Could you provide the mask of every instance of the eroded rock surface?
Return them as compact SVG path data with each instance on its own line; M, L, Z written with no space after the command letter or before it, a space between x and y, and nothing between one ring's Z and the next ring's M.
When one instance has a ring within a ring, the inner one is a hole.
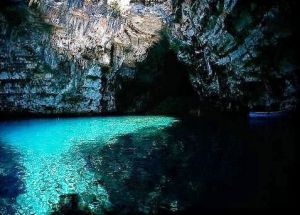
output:
M290 1L275 0L271 2L232 0L212 0L204 1L179 0L175 1L167 0L124 0L120 1L90 0L5 0L0 12L0 111L5 112L60 113L85 113L142 112L156 106L170 107L170 101L177 101L175 106L183 102L178 92L168 95L168 87L160 88L161 84L167 85L182 76L175 77L179 72L170 73L165 71L172 69L182 70L189 77L189 81L172 83L179 89L188 83L198 95L194 100L200 101L200 108L236 111L247 110L292 110L296 108L298 100L298 67L295 58L296 44L294 12L295 5ZM186 67L185 71L167 59L172 51ZM171 76L169 82L159 79L167 75ZM171 43L171 47L164 44L166 38ZM149 57L149 52L153 50L157 51Z
M147 56L147 50L160 39L160 32L166 24L171 13L171 6L167 1L163 1L159 4L145 6L139 2L129 5L128 1L123 1L119 4L112 1L85 1L81 0L65 1L42 0L30 2L31 7L36 7L40 12L40 17L28 10L21 4L17 7L6 7L1 15L1 71L0 75L1 85L1 111L21 111L39 113L87 113L112 112L116 111L115 92L116 85L115 76L121 67L126 67L127 75L134 76L136 63L144 60ZM9 20L17 10L23 15L13 24L9 23Z
M291 1L273 1L263 2L259 1L223 0L193 1L185 0L178 4L176 10L176 20L173 25L172 34L173 46L181 60L191 67L190 80L202 101L223 110L258 109L263 110L294 109L297 102L297 82L296 71L300 70L295 64L295 42L292 38L293 33L293 13L295 6Z

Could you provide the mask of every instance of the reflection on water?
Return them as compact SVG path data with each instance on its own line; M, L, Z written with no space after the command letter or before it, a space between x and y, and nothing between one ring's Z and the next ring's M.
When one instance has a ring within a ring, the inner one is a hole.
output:
M2 165L21 166L25 173L21 174L17 182L20 188L16 193L16 201L11 201L5 206L3 199L7 198L0 193L0 210L8 210L8 206L27 212L32 211L36 214L44 214L52 210L52 214L162 214L190 212L194 210L244 208L264 209L296 206L291 194L294 177L296 154L296 128L286 120L266 121L251 121L236 119L182 119L178 121L173 118L163 117L118 117L114 118L104 118L64 119L63 121L51 120L9 122L1 124L0 136L4 141L1 145L17 152L16 157L10 164L1 160ZM4 152L0 147L0 154L11 154L11 151Z

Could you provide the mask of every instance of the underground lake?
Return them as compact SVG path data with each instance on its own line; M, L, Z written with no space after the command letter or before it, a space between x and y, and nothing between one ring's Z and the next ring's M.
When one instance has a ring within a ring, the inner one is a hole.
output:
M226 119L188 118L178 118L162 116L120 116L116 117L92 117L4 120L0 122L0 214L168 214L179 214L200 209L207 210L242 208L263 209L292 207L294 203L291 195L296 156L295 152L296 130L288 120L279 119L273 120Z
M281 214L298 207L297 196L298 175L299 117L300 76L299 51L299 1L292 0L69 0L0 0L0 215L154 215L231 214L276 214Z

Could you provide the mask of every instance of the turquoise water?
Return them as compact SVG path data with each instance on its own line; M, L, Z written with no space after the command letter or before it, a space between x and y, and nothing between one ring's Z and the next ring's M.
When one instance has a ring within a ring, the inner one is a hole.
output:
M50 211L52 206L58 202L60 196L65 194L76 193L80 194L85 193L94 194L101 197L101 203L103 208L110 207L109 197L106 190L100 184L96 183L97 177L88 167L86 161L78 151L79 149L87 144L99 144L108 145L121 135L124 135L135 132L141 129L150 128L158 131L165 128L172 126L177 120L171 117L148 116L146 117L131 116L129 117L103 117L81 118L47 119L37 119L13 121L0 122L0 137L4 150L8 148L18 154L18 162L21 170L19 174L20 180L24 185L23 191L18 195L11 195L16 198L13 206L15 214L46 214ZM9 200L0 200L2 203ZM95 205L89 205L91 209ZM2 212L6 209L2 207Z
M124 214L194 214L211 210L243 209L268 210L296 207L295 189L298 157L297 152L299 139L298 122L291 118L271 120L248 120L243 118L223 117L179 118L153 116L143 117L105 117L21 120L0 121L0 215L81 214Z

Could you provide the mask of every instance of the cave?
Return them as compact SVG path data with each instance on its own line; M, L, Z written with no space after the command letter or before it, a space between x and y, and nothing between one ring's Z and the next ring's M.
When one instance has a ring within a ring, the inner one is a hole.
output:
M296 187L298 183L297 151L299 139L299 64L297 57L299 38L296 1L222 0L48 0L0 0L0 215L23 214L48 215L133 215L230 214L288 212L298 208Z

